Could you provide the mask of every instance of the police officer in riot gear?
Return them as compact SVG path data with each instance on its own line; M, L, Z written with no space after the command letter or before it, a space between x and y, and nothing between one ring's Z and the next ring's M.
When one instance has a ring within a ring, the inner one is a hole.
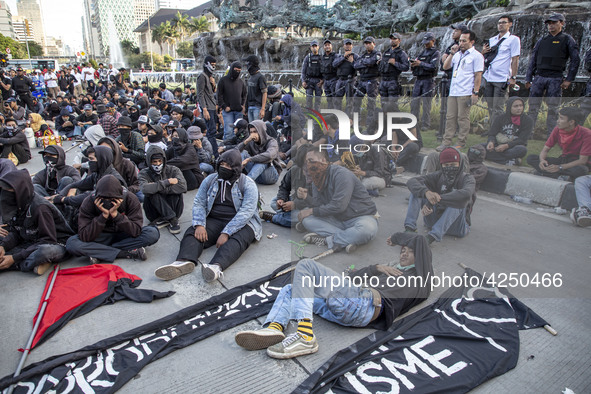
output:
M319 107L322 94L322 88L323 82L321 64L321 57L319 53L318 42L314 39L310 44L311 53L310 53L305 57L302 65L301 78L303 87L306 89L306 103L307 107L312 107L313 96L316 96L314 103L314 109Z
M425 48L416 59L411 60L411 68L413 74L416 78L412 94L411 109L411 113L419 119L421 102L423 105L423 115L418 128L423 131L430 128L430 117L432 98L434 94L435 78L437 74L440 57L440 53L435 46L435 37L432 33L428 32L424 34L421 42Z
M336 88L337 76L336 69L333 65L336 55L333 51L332 44L330 40L326 39L323 44L324 49L324 53L321 58L321 71L324 83L323 84L324 89L324 93L327 99L328 108L334 108L335 104L334 99Z
M336 69L336 74L338 79L336 83L335 94L335 105L342 106L342 97L346 96L347 101L346 106L348 110L352 110L352 98L354 94L354 87L356 80L356 76L357 72L354 67L355 62L359 56L352 52L353 48L352 40L346 38L343 42L344 53L335 56L333 65Z
M556 125L562 93L562 89L567 89L574 80L580 64L579 48L573 37L563 32L565 17L561 14L552 14L545 21L549 34L537 42L531 55L526 77L526 89L530 89L529 102L529 114L536 123L544 92L546 95L546 101L548 108L546 125L548 136ZM570 57L570 62L566 79L562 78Z
M26 105L28 110L32 111L34 107L33 99L31 91L35 90L35 86L31 79L25 76L23 68L19 66L16 71L17 71L17 75L12 79L12 87L18 97L23 105L27 104Z
M382 106L385 111L392 112L398 112L398 100L401 89L398 79L401 72L409 70L409 62L408 55L400 48L401 40L401 36L397 33L390 34L391 47L385 51L379 64L379 69L381 77L381 82L379 86L379 90L382 100Z
M441 99L440 118L440 122L439 129L437 133L437 142L442 142L444 132L446 124L447 102L447 98L449 95L450 88L453 71L452 69L447 70L443 70L443 76L440 83L440 95ZM459 45L459 39L463 31L468 30L467 25L460 23L450 25L450 28L454 30L452 34L452 38L453 42L447 47L441 56L441 61L440 66L442 66L446 58L451 55L451 48L455 45Z
M365 50L354 63L354 68L359 71L359 81L355 96L358 97L364 97L366 94L368 98L367 111L367 120L366 125L371 125L376 121L375 116L375 99L378 93L379 62L381 61L381 53L375 49L375 39L369 35L363 40Z

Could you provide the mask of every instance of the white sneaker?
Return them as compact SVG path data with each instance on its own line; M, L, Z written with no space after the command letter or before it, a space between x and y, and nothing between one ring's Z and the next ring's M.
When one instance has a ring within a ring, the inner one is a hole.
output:
M297 332L286 338L281 342L268 348L267 353L270 357L280 359L287 359L314 353L318 351L318 345L315 335L311 341L307 341Z
M238 345L248 350L256 350L265 349L280 342L285 339L285 334L279 330L268 328L263 328L263 329L239 332L235 336L235 340Z
M188 261L174 261L172 264L166 265L160 267L156 269L154 273L157 278L164 280L171 280L190 273L194 270L195 266L194 262Z
M215 264L210 264L202 263L202 267L201 269L202 275L205 281L209 283L214 281L220 278L223 274L223 273L219 265Z

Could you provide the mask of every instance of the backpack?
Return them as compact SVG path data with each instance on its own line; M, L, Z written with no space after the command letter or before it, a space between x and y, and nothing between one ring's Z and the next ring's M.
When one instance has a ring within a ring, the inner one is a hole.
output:
M490 51L483 55L484 57L484 71L486 71L490 66L490 65L496 57L498 55L498 51L501 44L507 37L504 37L496 43L494 46L490 47Z

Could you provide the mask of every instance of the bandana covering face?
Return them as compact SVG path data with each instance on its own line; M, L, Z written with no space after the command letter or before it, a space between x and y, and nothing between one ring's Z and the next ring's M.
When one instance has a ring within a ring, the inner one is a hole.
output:
M442 167L442 172L444 176L444 182L448 189L451 190L451 188L455 182L456 178L460 171L460 167Z
M312 162L314 163L307 162L307 171L313 183L317 187L318 191L323 189L325 181L329 163L319 162Z

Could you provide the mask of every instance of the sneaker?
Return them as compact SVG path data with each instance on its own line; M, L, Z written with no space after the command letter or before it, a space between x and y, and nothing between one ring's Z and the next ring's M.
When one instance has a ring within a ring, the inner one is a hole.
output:
M159 230L160 229L164 228L170 225L170 222L166 220L161 219L157 219L153 221L148 225L156 226Z
M303 237L303 241L309 244L314 244L318 246L325 246L327 245L326 238L318 235L319 234L313 233L308 233Z
M285 335L283 332L269 328L263 328L263 329L239 332L235 336L235 341L238 345L247 350L256 350L265 349L278 343L285 339Z
M581 227L586 227L591 226L591 210L586 207L582 207L577 210L578 217L577 218L576 224Z
M145 261L147 258L146 252L144 247L139 247L141 248L134 249L129 251L129 255L128 257L129 259Z
M181 229L177 218L175 218L170 221L169 230L171 234L177 234L181 232Z
M514 159L515 163L516 166L520 166L522 163L522 159L520 158L516 158Z
M162 280L171 280L190 273L194 270L195 266L194 262L188 261L175 261L168 265L161 266L154 271L156 277Z
M457 144L459 145L456 145L453 147L459 150L463 149L465 146L466 145Z
M90 263L90 265L100 264L103 262L97 258L93 257L89 257Z
M404 232L407 233L417 233L417 230L412 228L413 227L408 226L404 226L405 230Z
M346 253L349 254L355 252L357 248L357 245L353 244L348 244L345 248Z
M202 275L205 281L209 283L214 281L220 278L223 274L223 273L219 265L215 264L210 264L202 263L202 267L201 269Z
M444 149L449 147L449 146L442 144L440 145L436 148L437 153L438 152L442 152Z
M434 237L429 234L426 237L429 247L430 246L437 240Z
M51 266L51 263L45 263L34 267L34 273L35 273L40 276L44 274Z
M270 357L278 359L287 359L304 355L315 353L318 351L318 344L315 336L309 341L307 341L297 332L289 336L279 343L268 348L267 353Z
M260 218L265 221L268 222L272 222L273 217L275 214L274 212L266 211L260 211L259 214Z
M505 165L508 166L514 166L516 165L516 161L513 159L506 161Z
M295 226L296 231L302 233L306 231L306 229L302 222L297 222Z

